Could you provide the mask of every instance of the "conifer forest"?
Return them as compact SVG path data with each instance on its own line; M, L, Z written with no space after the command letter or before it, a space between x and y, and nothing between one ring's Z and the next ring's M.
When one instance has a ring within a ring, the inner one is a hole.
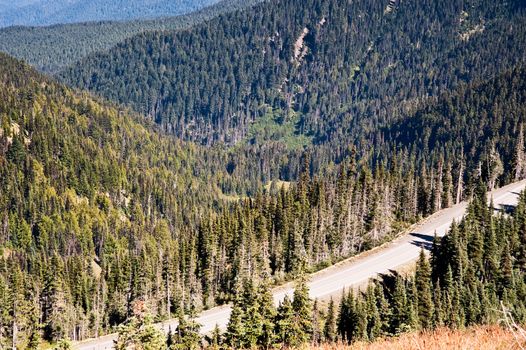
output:
M503 327L503 314L520 326L526 325L526 192L505 193L511 202L494 201L493 193L504 186L526 184L526 2L477 0L224 0L146 1L120 0L111 6L106 0L80 2L23 0L17 5L0 0L0 349L160 350L189 349L314 349L319 346L345 346L445 328L455 330L487 325ZM335 266L357 266L362 256L377 255L424 223L431 225L451 209L456 217L435 227L408 266L370 275L364 283L345 287L334 273L335 294L318 296L309 286L315 273L331 274ZM218 324L200 324L201 315L218 315ZM283 286L293 286L287 295L277 298Z

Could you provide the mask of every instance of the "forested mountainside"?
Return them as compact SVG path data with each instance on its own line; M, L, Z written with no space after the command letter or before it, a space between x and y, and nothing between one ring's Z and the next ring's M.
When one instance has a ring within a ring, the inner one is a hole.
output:
M260 143L277 140L292 149L316 145L316 151L337 162L345 156L348 143L359 145L360 152L374 138L378 127L391 125L428 98L470 82L488 79L524 60L525 8L523 1L496 2L483 0L438 2L434 1L370 1L274 0L258 5L254 10L227 14L183 32L158 32L141 34L122 43L108 52L91 56L61 73L60 77L69 84L95 92L111 100L126 104L147 115L176 136L209 145L217 142L234 143Z
M515 160L522 162L522 156L516 147L523 147L516 141L523 139L526 109L526 69L522 66L509 70L486 82L460 86L455 90L443 93L437 98L429 99L407 117L384 128L377 139L382 140L377 147L382 150L379 157L387 159L394 149L402 150L405 154L415 155L416 164L445 156L452 158L453 164L464 169L466 176L472 180L481 177L492 188L499 184L508 183L514 179L522 177L525 170L523 164L517 168Z
M31 348L41 336L50 341L65 337L79 339L104 333L126 320L133 300L145 300L156 318L165 318L192 307L201 308L229 299L236 278L251 266L250 274L256 277L265 273L283 280L297 269L303 244L309 248L309 267L315 268L380 243L421 214L417 206L404 213L399 205L390 205L394 192L385 182L390 175L384 170L372 174L365 167L359 174L351 159L348 170L343 169L338 181L311 181L306 171L299 186L271 197L259 195L255 201L229 208L214 200L220 196L216 184L226 181L237 183L225 168L225 157L221 151L182 143L139 124L137 118L99 103L84 94L74 93L37 73L22 63L1 54L0 76L1 80L0 201L0 298L3 312L0 318L0 340L3 346L13 341ZM351 199L343 196L343 190L351 192L354 209L350 210ZM400 177L392 187L402 190ZM328 240L314 246L315 238ZM417 181L414 173L406 181Z
M195 11L218 2L220 0L179 0L173 1L163 0L66 0L37 0L24 3L0 3L0 28L15 25L28 25L37 26L79 22L109 20L125 20L179 15Z
M492 186L491 179L525 178L524 136L521 132L522 117L508 120L499 137L507 142L496 142L494 147L480 151L481 169L490 169L489 176L468 173L455 158L439 158L416 168L414 157L393 151L388 162L359 157L356 150L322 177L310 177L314 161L309 153L303 154L299 180L286 188L275 181L265 192L255 190L253 199L236 200L221 193L223 187L245 188L245 174L259 174L265 161L257 163L250 150L235 148L203 147L179 141L156 130L153 125L142 125L140 117L96 101L87 95L69 90L5 55L0 55L0 115L2 124L0 141L0 344L8 346L13 340L23 348L33 348L40 339L55 341L62 338L81 339L107 333L132 316L136 302L142 302L154 319L163 319L230 301L241 279L285 281L303 270L312 271L382 243L419 218L470 196L476 183L483 181ZM487 98L524 109L524 105L510 100L524 101L524 69L509 72L517 81L506 88L497 84L507 78L474 88L484 103ZM499 86L503 96L489 93ZM483 102L474 99L472 108ZM516 166L501 167L508 162Z
M139 20L123 22L114 21L67 24L63 24L44 27L31 27L17 26L0 29L0 50L25 61L42 71L55 73L93 53L110 49L120 42L142 32L157 30L180 30L210 19L224 13L246 8L260 2L260 0L241 1L237 0L222 0L216 4L188 14L175 17L161 18L149 20Z
M0 54L0 348L16 344L21 348L35 349L40 340L83 339L138 325L133 317L143 307L154 320L163 320L233 301L235 311L225 337L216 332L215 342L238 348L336 339L351 341L442 325L459 327L496 320L491 310L503 300L518 320L524 321L524 194L514 215L494 217L483 204L486 190L526 177L525 125L526 121L526 7L523 1L456 0L444 2L425 0L390 1L278 0L241 2L230 0L196 14L165 20L85 24L37 29L8 28L0 36L16 32L14 50L41 69L52 71L91 53L56 76L71 86L92 91L110 102L67 87L4 54ZM337 318L334 304L326 316L309 300L302 280L293 301L285 301L277 311L270 304L268 287L357 254L389 240L416 221L448 206L473 198L469 216L444 239L434 243L431 266L422 257L415 278L387 277L357 295L345 295ZM186 348L197 339L194 325L168 340ZM44 41L28 50L34 37Z
M225 333L218 331L210 338L210 348L263 349L271 347L300 347L305 345L332 344L337 341L348 343L359 341L372 341L378 338L396 336L409 331L434 329L445 326L456 329L482 324L494 324L504 319L510 323L515 321L520 325L526 321L526 195L522 193L517 207L513 215L499 214L495 217L493 208L488 208L485 187L481 186L476 191L465 218L459 223L453 223L447 235L430 243L431 257L427 258L422 250L414 274L407 275L389 274L380 276L363 290L344 292L338 305L331 300L326 309L310 299L304 280L298 283L292 300L286 298L276 310L264 285L246 279L241 285L239 295L234 304L230 320ZM188 326L183 322L184 327L175 331L173 336L168 341L176 345L198 345L198 340L189 337ZM458 344L449 344L444 340L440 348L457 348ZM516 340L520 347L524 342L524 338L519 335Z
M163 241L184 245L182 237L192 237L191 229L200 216L205 215L217 196L216 180L230 175L224 171L213 169L213 164L223 164L223 159L214 160L212 151L184 144L138 123L138 117L99 103L87 95L74 93L37 73L25 65L2 54L0 58L0 223L0 304L0 347L9 346L11 338L25 349L27 336L52 338L75 337L86 332L88 325L95 321L89 334L98 334L107 328L102 324L115 322L114 310L95 320L86 310L102 310L110 300L119 300L118 294L107 287L116 274L137 269L138 256L151 256L146 250Z

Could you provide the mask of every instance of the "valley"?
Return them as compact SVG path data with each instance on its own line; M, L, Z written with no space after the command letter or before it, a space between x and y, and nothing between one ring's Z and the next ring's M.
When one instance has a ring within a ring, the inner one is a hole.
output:
M364 288L367 280L376 278L380 274L387 274L391 271L396 271L414 263L418 258L420 250L431 242L435 234L439 237L443 237L453 222L460 222L466 213L467 203L463 202L451 208L439 211L407 233L382 247L355 257L319 272L309 277L310 298L327 301L330 296L337 298L341 296L342 291L359 287ZM227 307L221 307L208 310L195 319L201 326L201 333L211 333L218 324L224 330L228 323L231 309ZM518 194L526 188L526 180L523 181L506 186L488 194L494 203L495 209L517 204ZM94 340L89 340L77 344L75 348L81 350L104 350L112 348L116 335ZM274 302L277 306L282 301L285 295L292 296L294 287L290 285L277 288L273 292ZM158 325L164 332L177 328L177 321L166 321Z
M0 2L0 74L0 349L76 349L157 350L296 349L383 344L413 336L415 340L459 329L508 328L495 337L519 330L526 321L526 26L525 1L331 0L116 1L30 1L15 4ZM518 323L502 322L502 312Z

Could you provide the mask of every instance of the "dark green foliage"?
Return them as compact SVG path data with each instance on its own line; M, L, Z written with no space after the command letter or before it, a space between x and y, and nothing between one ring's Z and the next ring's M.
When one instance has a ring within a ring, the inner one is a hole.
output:
M0 110L1 122L0 151L7 156L0 158L0 246L4 252L0 261L20 266L23 278L17 280L29 294L20 296L24 301L40 300L35 312L43 321L42 336L52 341L62 337L79 338L104 334L131 316L131 302L142 299L149 304L155 317L167 318L190 309L208 307L231 300L236 280L255 279L281 280L290 278L303 269L311 271L384 242L422 214L418 206L402 211L402 202L393 205L396 192L415 182L414 173L405 175L396 168L387 169L381 164L372 172L366 165L356 170L356 159L347 159L336 174L325 179L309 178L310 158L305 158L300 181L278 191L272 187L264 194L259 191L254 198L231 204L224 202L221 188L227 183L238 188L247 188L236 171L231 174L223 168L228 152L220 148L207 149L178 141L138 122L137 117L98 102L83 94L77 94L43 77L17 61L1 55L1 76L5 88L1 90ZM248 338L247 343L269 344L277 332L262 319L246 320L261 325ZM268 292L262 301L252 305L253 316L273 314ZM376 216L365 225L363 219L372 215L361 209L373 205ZM18 333L20 343L32 334L29 328ZM0 270L0 276L9 281L13 269ZM8 282L8 291L15 286ZM313 331L306 329L308 337Z
M495 321L499 300L513 306L514 316L524 321L524 273L526 269L526 205L523 198L512 218L493 216L484 199L486 189L526 177L523 126L526 116L526 71L523 66L523 10L510 3L477 1L468 6L461 2L403 1L385 13L385 1L292 0L262 4L253 11L228 14L184 32L141 33L102 56L91 57L63 74L65 78L146 113L171 133L212 146L207 148L172 138L138 115L115 108L57 84L6 56L0 55L0 337L0 347L9 346L11 338L24 345L39 336L52 341L64 337L82 339L107 333L133 316L132 303L142 300L157 320L234 301L234 310L225 341L233 347L268 347L276 343L292 345L319 341L321 311L313 308L304 284L299 284L293 301L286 300L275 311L269 289L273 283L290 279L302 271L314 271L385 242L417 220L461 200L474 197L466 219L452 226L449 235L434 244L431 263L422 257L416 277L376 283L362 293L343 295L338 316L330 316L325 336L334 339L334 322L340 339L351 341L441 325L456 327ZM195 328L181 323L181 335L171 343L182 347L196 345ZM296 57L292 46L306 27L304 58ZM462 40L462 36L482 20L485 30ZM469 23L459 24L462 10L469 11ZM215 345L224 342L216 333ZM226 148L221 142L237 144Z
M267 349L272 347L276 341L276 324L275 326L276 312L272 295L267 287L268 281L262 282L256 287L252 281L245 281L243 289L238 291L231 313L225 336L225 344L234 349L257 348Z
M139 20L123 22L113 21L66 24L60 24L47 27L25 27L17 26L0 29L0 50L25 61L40 70L47 72L57 72L93 53L107 50L115 46L119 43L140 33L156 30L183 30L222 14L246 8L260 2L260 0L223 0L218 3L205 8L199 11L175 17L164 18L169 14L164 13L162 18L147 20ZM206 0L201 3L211 2Z
M309 296L309 290L307 286L305 277L300 277L296 285L293 296L292 307L295 313L295 323L299 330L295 335L293 343L291 345L295 346L307 343L311 338L314 330L314 326L312 321L313 313L313 308L312 301Z
M325 321L325 324L323 332L324 337L324 341L329 342L333 342L336 340L337 332L337 321L336 316L335 304L332 298L331 298L327 309L327 313Z
M219 142L265 144L261 151L264 155L269 147L294 148L305 143L304 135L317 146L311 148L316 160L314 167L341 161L349 153L349 143L357 146L362 156L389 157L395 148L388 140L393 138L411 153L414 143L423 143L445 152L437 141L453 135L446 130L453 127L458 134L464 131L457 124L436 122L442 117L458 117L461 124L486 125L486 120L498 123L506 118L499 110L486 109L484 114L457 107L463 100L454 100L439 111L441 116L423 116L436 124L438 134L423 126L412 128L401 126L420 122L420 118L407 118L443 94L455 89L466 90L466 84L488 80L523 61L524 7L508 3L480 0L468 3L458 0L446 4L433 1L399 1L393 11L386 11L387 1L289 0L272 0L259 5L250 11L230 13L182 32L153 32L137 35L107 52L91 56L61 73L60 77L70 84L93 91L115 101L129 105L161 124L164 129L181 137L209 145ZM293 121L297 140L291 140L289 132L276 140L275 124L288 129ZM497 130L467 135L478 140L482 146ZM434 199L430 207L441 204L442 198L431 193L426 200ZM449 157L460 158L459 149L447 147ZM423 145L413 151L419 153L434 150ZM432 159L419 157L414 164ZM469 153L465 158L470 161L476 154ZM380 148L371 150L371 142ZM405 137L414 131L418 135Z
M243 321L243 313L241 301L235 300L233 305L228 324L226 329L225 340L227 345L234 349L241 349L243 346L243 340L245 331Z
M430 1L398 1L395 11L386 11L385 0L371 1L274 0L247 11L227 14L183 32L151 32L138 35L106 53L90 57L60 74L65 81L78 87L87 88L112 100L129 105L162 125L170 133L208 145L219 143L236 144L225 161L226 172L250 183L251 194L255 194L257 181L296 180L301 172L304 146L311 153L310 169L317 175L335 172L335 165L351 158L374 169L382 164L404 174L415 173L415 180L405 184L406 191L397 192L396 198L412 204L400 210L410 212L415 199L411 197L417 188L416 204L424 216L466 198L480 168L483 179L491 188L526 175L524 151L517 139L525 121L524 76L522 48L524 8L507 3L478 0L468 5L459 0L446 5ZM382 219L381 196L373 194L365 222L367 229ZM304 38L305 58L295 58L294 45L306 27L310 31ZM226 193L240 193L247 188L226 180L221 189ZM483 25L484 30L464 36L478 25ZM336 231L330 242L340 243Z
M201 215L208 216L213 207L218 208L229 206L219 199L221 182L216 180L229 178L219 170L214 175L207 163L221 165L224 154L221 150L212 151L180 142L157 132L153 126L140 124L137 117L96 101L86 95L74 93L35 72L23 64L0 54L0 160L0 285L6 294L2 298L2 311L7 313L0 321L0 348L11 342L27 345L39 336L52 341L61 338L82 338L104 334L131 316L131 303L137 299L156 304L151 310L155 317L168 318L196 304L198 308L203 306L197 259L195 236ZM215 304L213 291L210 304Z
M285 295L285 298L278 308L277 312L276 323L276 328L277 338L278 342L286 346L296 346L301 345L304 341L304 334L302 330L297 323L296 315L289 297Z
M395 280L395 284L393 288L390 305L392 317L389 323L389 332L394 335L396 335L411 330L413 325L411 305L411 301L407 297L406 287L402 278L396 275Z
M458 224L453 224L448 234L435 244L433 251L433 261L432 266L422 250L418 261L414 277L384 276L382 280L374 282L366 291L355 296L351 291L341 299L338 332L342 338L349 342L357 340L372 340L382 334L379 329L387 330L384 334L394 335L417 328L430 329L444 325L455 328L481 324L497 323L502 316L500 312L501 302L510 309L513 317L519 322L524 322L526 314L525 274L516 258L520 254L520 250L509 249L520 229L518 224L524 220L526 201L526 194L522 193L513 216L495 215L482 203L486 202L485 191L478 191L469 208L467 216ZM475 259L465 259L474 243L479 237L473 230L474 225L479 229L482 236L486 263L481 264ZM498 237L502 245L496 245L493 236ZM371 292L376 288L380 293Z
M417 265L415 277L415 286L417 293L417 307L419 322L420 326L425 329L430 328L433 324L433 299L431 279L431 270L423 249L422 248Z
M274 300L270 290L268 287L268 282L263 281L258 290L258 303L259 308L257 312L260 318L260 331L258 335L257 344L264 349L268 349L272 347L276 340L276 329L274 321L276 317L276 310L274 306Z

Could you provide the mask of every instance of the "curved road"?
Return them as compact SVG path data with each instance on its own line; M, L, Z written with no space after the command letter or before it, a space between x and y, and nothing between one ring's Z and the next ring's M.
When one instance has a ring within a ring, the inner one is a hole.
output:
M467 203L463 202L450 208L439 211L411 229L408 233L383 246L337 264L312 275L309 284L311 297L321 299L341 294L343 288L350 288L360 286L381 273L387 273L391 270L400 270L417 260L422 246L432 243L435 232L439 236L443 236L453 221L460 221L466 211ZM496 210L500 210L510 205L516 205L519 193L526 187L526 179L493 191L489 193L493 200ZM214 308L204 312L198 317L197 322L201 324L203 334L212 331L216 324L222 327L226 326L230 313L230 307L225 306ZM80 350L100 350L111 349L116 335L112 334L104 337L88 340L75 344L74 348ZM286 295L291 295L293 291L293 285L289 283L274 290L274 299L277 305ZM164 330L175 329L177 325L177 320L169 320L158 326Z

